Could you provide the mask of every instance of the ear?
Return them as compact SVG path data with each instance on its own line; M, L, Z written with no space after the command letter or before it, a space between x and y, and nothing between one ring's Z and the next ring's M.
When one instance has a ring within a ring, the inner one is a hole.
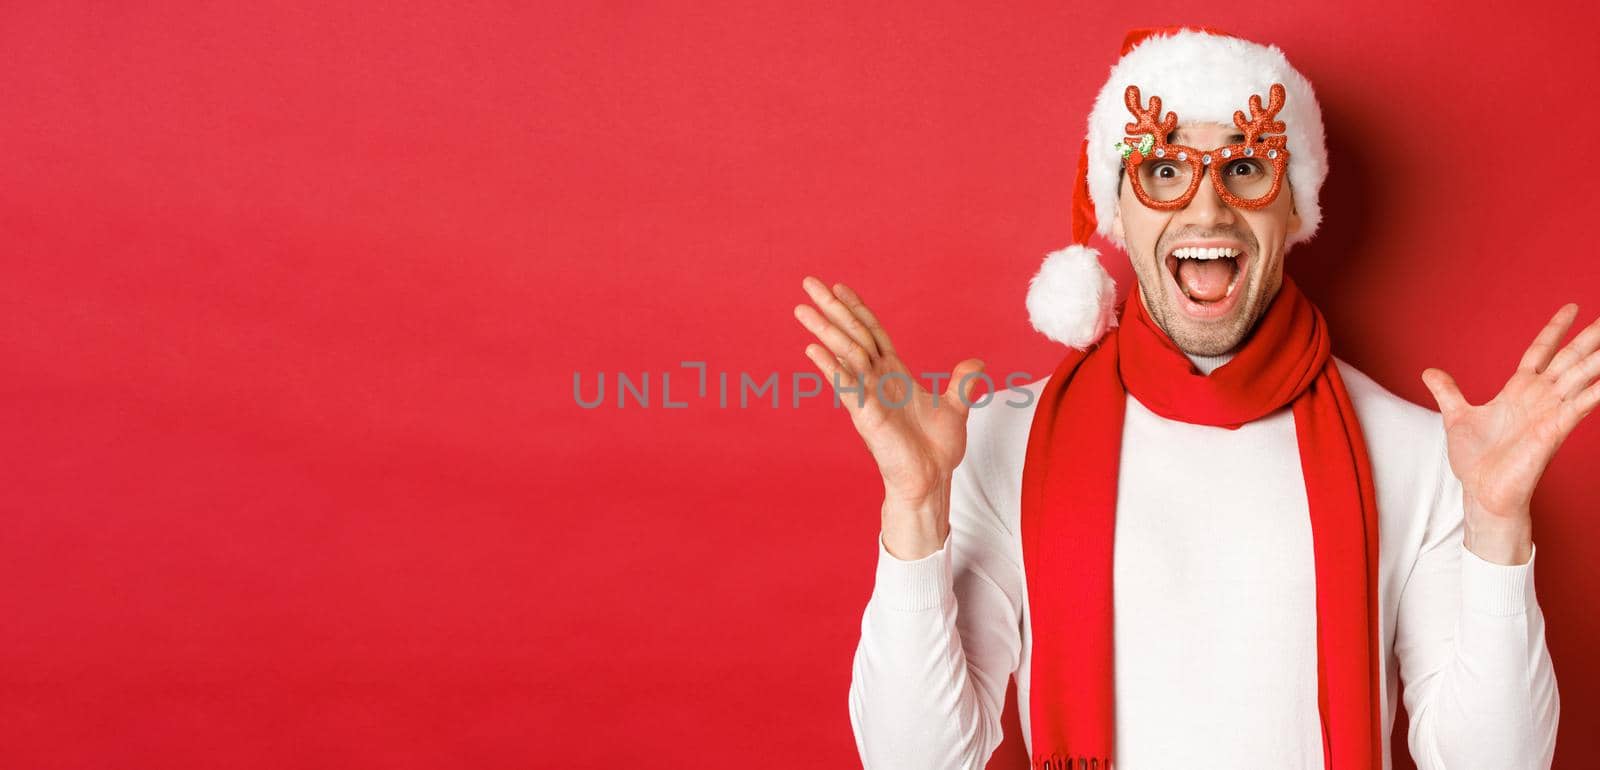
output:
M1293 201L1293 192L1291 188L1290 192L1291 206L1291 211L1287 223L1287 230L1288 234L1292 235L1299 232L1303 224L1301 216L1298 213L1297 207Z
M1121 206L1119 205L1111 223L1111 229L1114 237L1114 241L1120 244L1126 242L1124 228L1120 214Z

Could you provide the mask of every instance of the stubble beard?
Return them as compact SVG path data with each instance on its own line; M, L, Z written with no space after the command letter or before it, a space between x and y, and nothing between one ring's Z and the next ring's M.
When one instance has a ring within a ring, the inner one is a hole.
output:
M1239 298L1239 308L1230 317L1208 323L1192 320L1179 308L1172 306L1172 301L1158 271L1155 275L1157 283L1153 288L1143 281L1139 281L1139 289L1152 320L1185 352L1193 355L1214 356L1232 352L1245 341L1254 327L1268 301L1275 296L1281 285L1281 278L1275 281L1271 275L1263 274L1262 280L1273 285L1258 288L1250 275L1240 276L1239 280L1246 283L1236 289L1246 293ZM1156 261L1156 270L1165 271L1166 266Z

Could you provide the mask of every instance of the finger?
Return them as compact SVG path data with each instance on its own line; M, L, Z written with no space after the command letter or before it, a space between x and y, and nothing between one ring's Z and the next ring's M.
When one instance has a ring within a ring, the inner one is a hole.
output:
M1590 353L1582 360L1562 373L1556 384L1556 390L1563 399L1571 398L1600 374L1600 350Z
M837 358L822 345L817 343L809 343L805 349L805 353L839 395L839 399L848 411L853 412L864 406L860 397L854 399L846 397L843 389L848 389L850 393L865 394L864 390L859 387L857 377L841 365Z
M1597 317L1574 337L1567 345L1557 352L1544 373L1563 377L1567 369L1576 363L1582 361L1600 345L1600 317Z
M887 356L896 355L895 350L888 335L876 317L854 290L841 283L835 285L834 292L863 324L872 336L880 353Z
M949 385L944 394L945 401L960 414L968 413L973 400L972 394L980 380L976 375L982 372L985 366L984 362L976 358L965 360L957 364L952 371Z
M1453 377L1442 370L1435 368L1427 368L1422 374L1422 380L1429 389L1440 408L1441 413L1447 416L1468 404L1457 387Z
M817 278L807 275L803 282L803 287L816 305L831 322L842 330L871 356L879 356L879 351L872 335L857 317Z
M1576 303L1569 303L1558 310L1523 355L1518 367L1519 371L1539 373L1548 365L1557 347L1576 315L1577 307Z
M1595 409L1597 404L1600 404L1600 381L1590 385L1574 399L1568 402L1572 405L1572 412L1571 425L1568 430L1575 426L1578 421L1582 419Z
M855 374L865 376L871 372L871 360L866 350L811 306L802 304L795 307L795 314L798 320L821 341L840 362L852 370Z

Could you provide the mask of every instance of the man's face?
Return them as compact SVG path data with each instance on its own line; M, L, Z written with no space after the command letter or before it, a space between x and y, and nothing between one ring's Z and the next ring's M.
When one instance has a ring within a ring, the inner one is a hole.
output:
M1149 209L1135 195L1125 172L1121 181L1119 212L1113 222L1113 232L1123 243L1137 276L1140 293L1152 319L1186 352L1201 355L1220 355L1236 347L1248 334L1281 286L1286 238L1301 227L1286 176L1274 201L1264 209L1231 208L1217 193L1210 179L1203 179L1193 199L1184 208L1167 211ZM1236 126L1217 123L1182 123L1167 141L1205 150L1244 140ZM1174 254L1182 248L1235 248L1238 257L1205 260L1180 258Z

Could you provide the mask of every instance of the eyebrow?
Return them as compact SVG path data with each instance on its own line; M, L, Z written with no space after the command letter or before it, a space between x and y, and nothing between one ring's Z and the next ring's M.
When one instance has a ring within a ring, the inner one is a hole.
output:
M1241 133L1234 133L1225 140L1225 144L1233 144L1242 143L1245 139L1245 135ZM1171 133L1167 140L1170 143L1177 143L1186 144L1187 142L1180 141L1177 137L1179 133L1184 133L1184 129L1179 129Z

